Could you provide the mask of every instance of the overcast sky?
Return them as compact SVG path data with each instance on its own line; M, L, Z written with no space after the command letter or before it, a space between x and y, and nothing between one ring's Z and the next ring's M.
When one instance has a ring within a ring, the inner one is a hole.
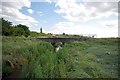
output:
M0 13L1 14L0 17L2 17L12 22L16 25L16 24L20 24L27 25L31 31L35 31L39 32L41 27L43 28L43 32L47 33L62 34L63 32L67 34L97 34L97 37L117 37L118 35L118 2L89 2L91 0L87 0L88 2L87 2L80 0L79 1L73 0L57 0L53 2L53 0L48 0L40 2L40 1L34 2L27 0L16 0L15 2L11 2L10 1L8 2L3 2L2 5L0 4Z

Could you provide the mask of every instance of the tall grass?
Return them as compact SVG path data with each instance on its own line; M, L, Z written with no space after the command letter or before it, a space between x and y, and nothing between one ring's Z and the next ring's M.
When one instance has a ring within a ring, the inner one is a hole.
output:
M29 63L25 63L25 66L23 66L23 73L25 73L25 74L23 74L24 77L29 78L52 78L59 77L57 78L62 77L67 77L67 74L69 66L68 67L69 58L66 53L67 53L65 48L64 48L58 52L57 53L55 52L53 47L50 43L44 42L40 43L39 43L33 47L34 46L29 47L30 53L29 55L28 53L27 61ZM27 74L27 76L25 75L26 74Z
M37 42L36 40L27 38L19 38L21 37L15 38L7 37L3 37L3 61L9 60L14 64L16 63L16 59L18 61L19 65L23 65L22 68L22 73L21 77L28 78L47 78L62 77L66 77L67 75L67 66L66 62L67 58L67 53L66 55L65 49L62 50L56 53L54 50L54 48L50 43L42 41Z
M2 48L3 54L3 73L10 73L14 70L5 64L7 60L12 61L10 62L19 66L22 65L22 72L21 77L30 79L33 78L77 78L109 78L111 77L116 78L117 76L117 71L118 67L117 62L118 62L117 55L118 57L117 39L97 39L99 40L95 39L82 42L71 42L65 43L65 45L57 52L55 52L55 50L53 46L50 43L42 41L37 41L33 38L17 37L7 37L3 36L3 43ZM59 42L58 44L55 45L59 45ZM109 52L110 54L107 53Z

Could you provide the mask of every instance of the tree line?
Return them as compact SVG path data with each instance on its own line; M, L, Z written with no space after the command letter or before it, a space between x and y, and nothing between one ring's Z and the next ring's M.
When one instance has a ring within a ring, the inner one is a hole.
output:
M30 35L30 31L28 27L25 25L20 24L16 25L13 25L11 21L10 23L9 21L2 18L0 18L0 22L2 22L2 35L7 36L26 36L26 37Z

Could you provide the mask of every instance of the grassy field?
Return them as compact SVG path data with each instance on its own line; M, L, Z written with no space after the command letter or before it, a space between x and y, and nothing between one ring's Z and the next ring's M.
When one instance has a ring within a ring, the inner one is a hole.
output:
M16 69L20 69L21 70L21 74L19 76L23 78L66 78L64 77L69 78L117 78L118 76L118 39L90 39L86 41L79 42L77 41L73 42L65 43L64 47L57 52L54 51L54 48L50 43L42 41L35 41L37 40L33 38L17 37L7 37L3 36L2 41L3 41L2 45L3 67L3 76L6 77L12 74Z

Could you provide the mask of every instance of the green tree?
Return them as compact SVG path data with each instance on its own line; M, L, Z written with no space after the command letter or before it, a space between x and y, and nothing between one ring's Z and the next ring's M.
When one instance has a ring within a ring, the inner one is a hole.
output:
M10 29L12 25L12 23L7 20L5 20L2 18L0 18L0 20L2 23L2 35L6 35L7 36L11 35L11 29Z
M21 35L26 36L26 37L30 35L30 31L28 27L25 25L20 24L16 26L18 28L18 32L19 34L17 35Z
M2 23L2 26L0 25L2 28L2 35L9 36L22 36L22 35L27 37L28 36L30 35L30 31L28 27L25 25L20 24L18 25L13 26L12 23L7 20L6 20L2 18L0 18L0 22Z

